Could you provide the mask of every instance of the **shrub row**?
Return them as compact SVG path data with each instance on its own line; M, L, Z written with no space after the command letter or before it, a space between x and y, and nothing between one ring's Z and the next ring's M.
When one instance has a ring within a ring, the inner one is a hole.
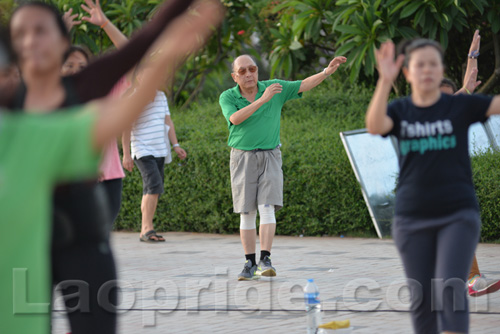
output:
M277 233L284 235L376 235L359 187L340 139L339 132L356 129L364 127L364 114L372 93L371 89L355 86L346 87L343 83L331 81L305 94L302 99L288 102L283 109L281 131L284 183L284 197L285 207L277 213ZM160 197L155 223L157 229L163 231L187 231L217 233L237 233L239 229L239 216L232 212L232 204L229 173L229 149L227 145L227 124L216 101L193 106L185 112L173 113L179 140L188 153L188 159L181 162L177 158L165 168L165 193ZM483 229L482 240L492 240L500 238L498 219L500 212L499 194L500 190L500 170L497 163L499 155L490 153L473 159L474 175L482 208ZM128 173L124 183L122 210L114 228L139 231L141 216L140 208L142 183L140 175L136 167L132 173Z

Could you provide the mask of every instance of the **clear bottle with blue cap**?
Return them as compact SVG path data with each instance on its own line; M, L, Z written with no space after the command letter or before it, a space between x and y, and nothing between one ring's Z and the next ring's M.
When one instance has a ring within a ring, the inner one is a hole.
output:
M308 279L308 283L306 285L304 289L304 295L306 311L307 323L307 334L313 334L318 333L318 326L322 324L321 304L319 297L319 290L313 279Z

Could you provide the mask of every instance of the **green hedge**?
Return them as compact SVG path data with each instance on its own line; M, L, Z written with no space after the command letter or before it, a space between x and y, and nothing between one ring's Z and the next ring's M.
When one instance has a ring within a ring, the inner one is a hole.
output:
M482 225L481 236L481 241L500 241L500 168L499 164L500 160L500 152L487 152L472 158L473 178L475 183L476 193L480 204Z
M277 233L283 235L352 235L377 236L374 229L361 193L339 136L340 132L364 127L364 114L372 93L369 88L346 86L342 83L331 81L305 94L302 99L288 102L283 109L281 132L284 179L284 208L277 213ZM176 158L165 170L165 194L161 195L154 226L160 231L188 231L218 233L237 233L239 229L239 216L232 212L229 170L229 149L226 145L228 130L217 101L196 105L186 111L172 114L179 140L188 153L188 159L182 163ZM500 190L500 170L494 166L495 157L488 155L474 159L474 166L489 173L476 172L475 176L478 183L487 187L477 187L480 200L489 203L483 213L483 240L500 239L497 219L500 209L496 196ZM141 218L140 207L142 184L139 172L135 167L133 173L127 173L124 185L122 209L114 228L139 231Z

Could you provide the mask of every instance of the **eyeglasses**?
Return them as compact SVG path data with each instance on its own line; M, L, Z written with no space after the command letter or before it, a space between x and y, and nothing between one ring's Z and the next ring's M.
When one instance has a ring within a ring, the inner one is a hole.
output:
M237 72L240 76L242 76L246 74L247 70L251 73L255 73L257 71L258 67L254 65L250 65L248 68L239 68Z

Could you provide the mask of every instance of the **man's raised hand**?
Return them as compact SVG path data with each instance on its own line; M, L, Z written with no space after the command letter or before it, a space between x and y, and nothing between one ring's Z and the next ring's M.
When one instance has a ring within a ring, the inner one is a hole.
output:
M326 73L324 74L329 75L330 75L334 73L339 67L342 64L346 62L347 58L342 56L338 56L340 57L335 57L329 64L325 71Z

